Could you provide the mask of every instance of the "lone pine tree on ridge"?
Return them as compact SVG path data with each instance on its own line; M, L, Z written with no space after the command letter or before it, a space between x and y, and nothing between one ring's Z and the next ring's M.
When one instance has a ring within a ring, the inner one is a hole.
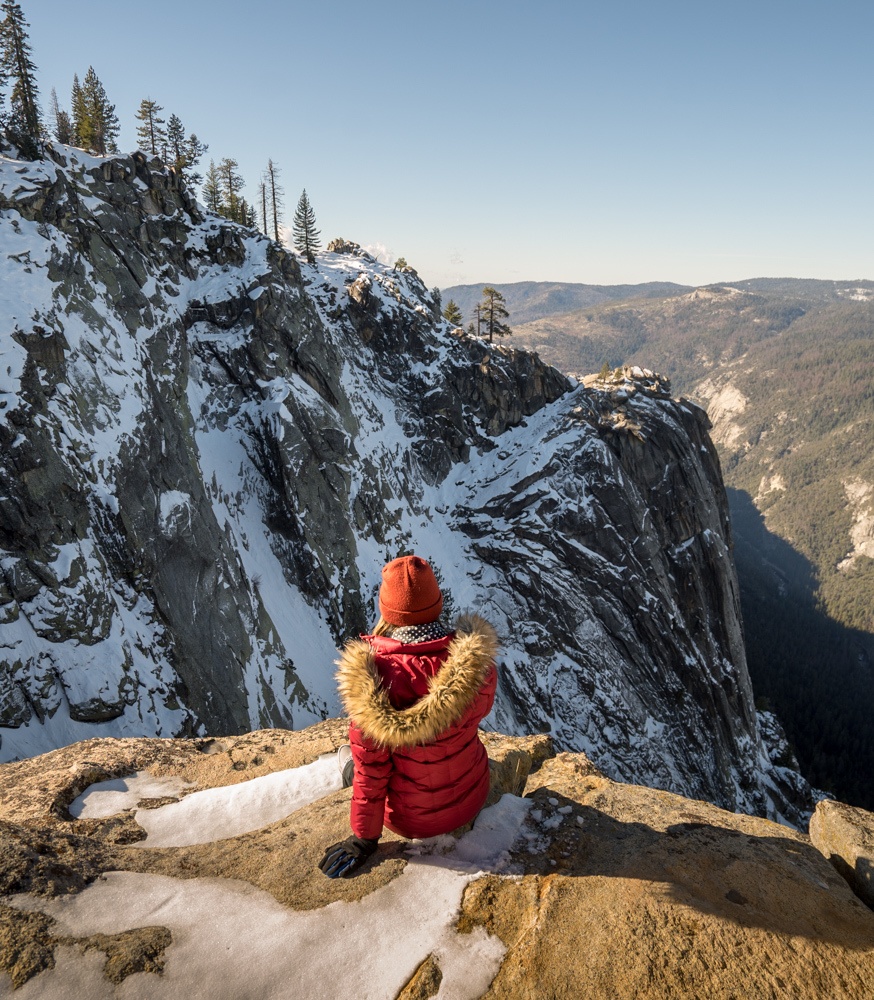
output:
M154 156L164 157L166 151L167 137L165 126L165 120L160 117L160 113L164 109L156 101L148 98L142 100L135 116L141 124L137 126L136 132L138 139L141 144L140 148Z
M512 333L511 328L503 321L510 315L505 306L504 296L494 288L486 285L483 289L483 299L480 305L482 324L486 327L489 343L492 343L495 336L502 337Z
M305 256L309 263L314 263L314 253L320 249L320 231L316 229L316 221L314 212L304 189L298 203L293 222L293 237L294 245L298 252Z

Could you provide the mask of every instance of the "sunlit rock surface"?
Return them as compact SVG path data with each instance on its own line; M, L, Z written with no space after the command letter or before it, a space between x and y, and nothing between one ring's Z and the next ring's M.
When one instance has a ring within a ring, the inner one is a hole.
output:
M846 879L851 887L866 904L874 910L874 816L871 812L832 800L825 800L818 803L809 825L809 832L814 844Z
M369 998L434 996L439 987L456 1000L537 996L595 998L733 997L862 1000L874 981L874 916L806 836L787 827L661 791L609 781L583 753L554 753L549 737L482 734L493 764L493 806L483 811L470 834L416 843L386 835L372 859L354 879L327 880L316 867L326 846L347 836L351 789L342 790L334 750L345 739L346 724L335 719L296 733L272 730L219 739L86 741L0 769L0 994L19 998L114 997L121 983L126 995L156 998L203 994L215 999L287 995L289 983L311 1000L347 995ZM334 791L313 784L314 799L281 818L228 838L226 826L258 782L334 771ZM175 847L149 847L143 817L206 801L222 797L225 810L211 813L215 840ZM74 819L69 807L134 772L150 775L149 795L109 817Z

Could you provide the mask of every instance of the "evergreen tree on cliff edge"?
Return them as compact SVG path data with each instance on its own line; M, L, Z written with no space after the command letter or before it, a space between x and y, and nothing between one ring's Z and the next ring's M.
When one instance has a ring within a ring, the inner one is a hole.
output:
M280 242L280 216L281 210L284 206L284 190L279 183L279 167L269 158L265 174L265 201L269 199L274 238L276 242ZM265 207L265 234L267 231L267 212Z
M167 123L167 161L184 179L187 183L193 186L200 184L203 179L202 175L194 169L200 159L208 149L208 145L200 141L194 132L186 136L184 125L177 115L172 113Z
M67 111L60 108L55 88L51 89L49 121L52 134L57 142L64 144L73 144L73 131L71 117Z
M34 159L39 156L39 146L44 134L35 80L36 68L32 61L26 22L20 5L14 0L4 0L0 7L5 16L0 26L0 38L2 42L2 56L0 60L0 76L13 82L10 98L10 109L6 127L9 137L16 145L24 156Z
M314 253L320 249L320 232L315 225L316 221L314 213L304 189L298 203L293 222L293 237L294 245L298 252L305 256L309 263L314 263Z
M501 337L511 334L511 329L504 321L509 315L503 295L494 288L487 285L483 290L483 299L481 307L482 324L486 327L489 343L492 343L495 336Z
M218 212L233 221L244 224L249 224L245 215L245 201L241 199L241 194L244 184L243 179L238 170L238 163L235 159L226 157L221 160L218 166L218 174L220 179L222 207Z
M85 115L84 99L80 82L77 74L74 73L71 91L71 137L70 142L74 145L81 148L83 145L81 135L82 137L83 126Z
M205 203L209 211L219 214L225 214L223 200L221 178L219 171L213 160L211 160L203 183L202 194Z
M89 66L80 88L77 77L74 77L73 98L73 116L74 132L79 146L95 154L103 156L118 152L117 139L119 132L119 124L114 105L109 102L106 92L93 67Z
M142 100L135 116L140 123L136 130L141 149L148 152L155 156L165 157L167 141L167 135L164 127L165 121L159 116L163 108L155 101L147 98Z
M455 327L459 327L463 326L463 316L460 308L454 300L450 299L447 303L443 311L443 318Z

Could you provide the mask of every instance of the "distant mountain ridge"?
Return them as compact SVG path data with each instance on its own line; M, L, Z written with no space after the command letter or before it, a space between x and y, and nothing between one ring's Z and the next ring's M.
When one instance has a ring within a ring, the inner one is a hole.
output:
M508 283L491 283L504 297L510 316L509 323L518 325L607 303L648 299L663 299L694 292L698 289L729 288L770 297L798 299L818 303L874 298L874 281L859 279L843 281L819 279L771 278L753 278L701 286L656 281L636 284L605 285L540 281L527 281ZM449 286L440 290L444 305L451 299L461 308L466 325L473 319L475 306L481 300L483 288L489 286L489 282Z
M540 282L517 282L491 285L503 295L510 314L510 323L524 323L544 316L573 311L605 302L630 298L659 298L691 290L691 286L685 286L667 282L652 282L634 285L593 285L578 283ZM452 298L464 314L465 325L473 319L475 306L482 299L482 288L489 286L485 283L453 286L440 291L444 304Z
M782 295L795 298L802 298L812 301L837 301L858 296L861 300L874 298L874 281L864 279L840 281L820 279L772 278L756 278L727 283L742 290L773 295Z

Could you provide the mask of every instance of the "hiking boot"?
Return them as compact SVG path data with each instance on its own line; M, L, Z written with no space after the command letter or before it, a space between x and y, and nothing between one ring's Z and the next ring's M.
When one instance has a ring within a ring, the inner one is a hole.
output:
M338 766L342 776L342 788L350 787L353 783L354 773L354 761L352 755L351 747L347 744L339 747L337 752Z

